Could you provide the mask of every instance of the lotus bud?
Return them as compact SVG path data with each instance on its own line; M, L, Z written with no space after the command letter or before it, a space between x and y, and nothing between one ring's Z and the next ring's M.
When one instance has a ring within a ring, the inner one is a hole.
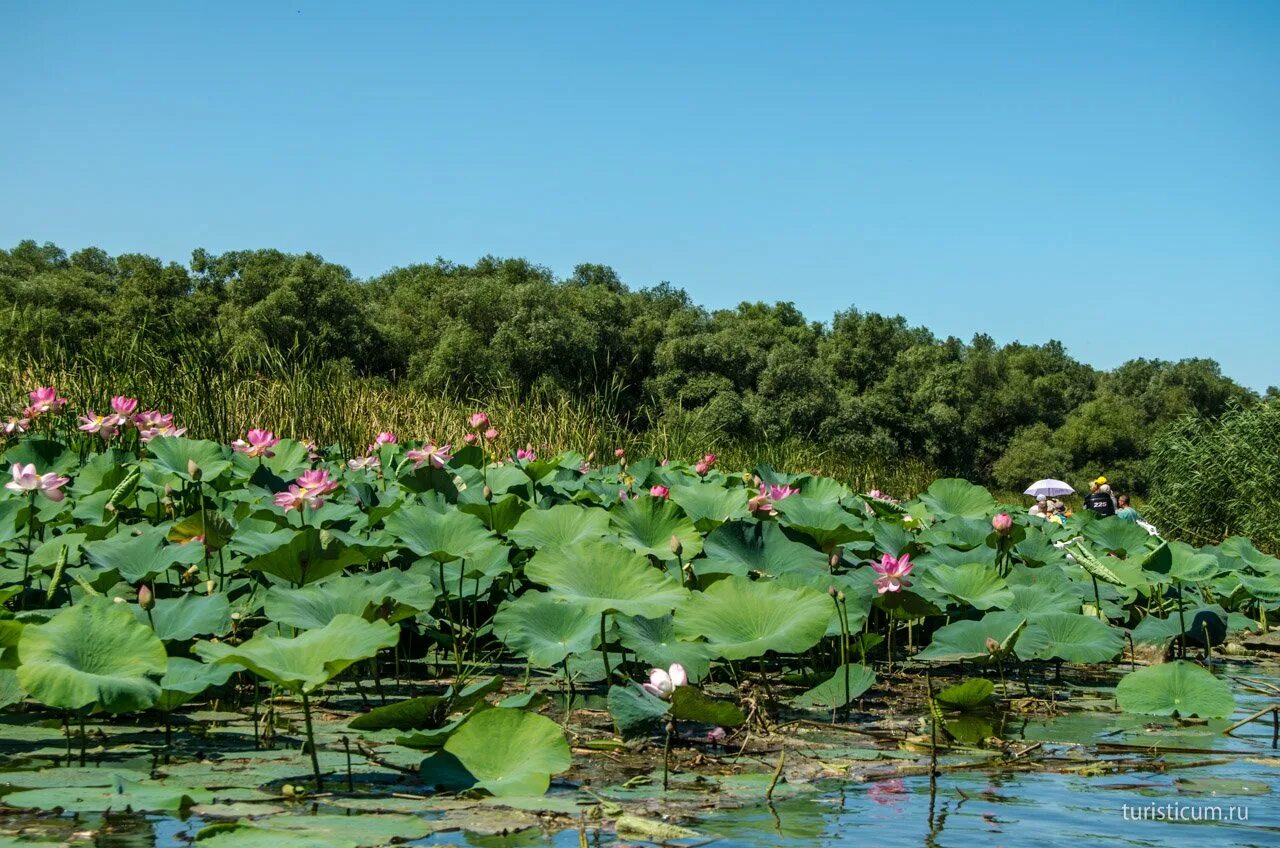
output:
M499 431L495 428L491 427L485 431L483 435L486 440L491 441L496 440L499 436Z
M190 578L196 575L199 570L199 566L192 564L188 569L184 571L183 576L185 578Z
M596 455L595 451L591 451L586 458L586 462L589 463L594 462Z
M238 612L230 613L230 617L232 621L238 621L242 619L242 614Z
M678 557L680 557L683 551L683 546L681 541L675 534L670 537L669 543L670 551Z
M216 582L211 579L206 581L206 593L211 596L215 594L216 590Z
M1002 512L993 517L991 523L994 530L1001 535L1005 535L1009 533L1013 525L1013 518L1007 513Z
M842 558L840 552L833 552L829 559L829 566L833 568L837 567L841 562Z
M487 485L484 485L482 491L483 499L490 502L493 498L493 493L491 488Z
M676 729L674 721L669 720L666 724L665 729L666 734L674 734Z
M620 447L614 450L615 458L622 459L625 455L625 449Z
M190 477L194 480L198 480L201 478L202 472L199 466L194 459L189 459L187 465L187 470Z
M477 441L477 437L475 433L468 432L464 436L464 442L469 445L473 445Z
M112 598L114 604L122 604L126 603L126 599L120 596L116 596Z
M830 585L828 588L828 595L834 598L838 595L838 588L834 585Z
M844 591L838 591L836 595L837 601L843 603L846 598Z
M155 599L151 589L145 584L139 588L137 595L139 607L144 610L151 610L155 605Z
M1000 652L1000 645L993 637L987 637L985 643L985 647L990 654L995 654Z

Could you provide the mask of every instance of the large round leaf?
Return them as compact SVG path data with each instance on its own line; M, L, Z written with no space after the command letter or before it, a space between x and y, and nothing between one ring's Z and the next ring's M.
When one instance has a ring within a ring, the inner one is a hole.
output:
M35 699L51 707L73 710L92 705L114 713L131 712L149 708L161 693L156 681L167 671L167 659L163 644L148 627L137 621L127 608L100 597L90 597L59 613L43 625L24 627L18 645L19 662L18 679L24 689Z
M827 595L810 589L785 587L773 581L753 581L742 577L730 576L714 583L704 591L693 595L677 609L674 618L676 634L682 639L693 640L704 637L716 655L729 660L739 660L763 655L770 650L780 653L800 653L815 645L824 635L831 615L832 601Z
M1234 700L1228 684L1196 664L1183 660L1178 660L1133 671L1122 678L1116 688L1116 700L1119 707L1126 712L1162 716L1197 716L1203 718L1226 717L1234 711Z
M804 572L827 571L827 556L817 549L788 538L780 526L773 522L754 523L733 521L716 528L706 538L703 558L693 563L696 573L724 573L746 576L753 571L775 576L795 571Z
M775 502L774 508L779 514L778 521L782 525L809 536L826 552L838 545L858 539L872 540L873 534L863 529L860 519L844 510L839 504L802 495L791 496Z
M1134 523L1114 515L1086 523L1083 531L1085 536L1108 553L1117 553L1126 557L1145 550L1151 538L1150 534Z
M497 796L525 796L543 794L549 786L551 776L567 770L571 764L569 747L561 728L548 718L518 709L496 708L473 714L444 744L445 751L453 755L475 778L478 786Z
M231 467L230 450L214 442L199 440L192 440L181 437L162 437L151 440L146 446L153 467L165 473L174 475L185 481L193 481L190 471L192 462L198 468L201 480L208 481L219 476Z
M989 656L988 639L994 640L1002 649L1008 647L1026 620L1021 614L1012 612L989 612L980 620L959 621L943 627L934 633L929 646L916 655L916 659L927 661L950 662L961 660L985 658Z
M114 569L125 582L136 583L152 579L157 575L176 565L186 566L204 561L204 552L200 544L172 544L167 541L167 531L160 527L143 527L137 535L130 532L133 528L129 527L124 531L107 538L85 544L83 550L84 554L95 566L105 569Z
M976 563L969 563L956 567L938 565L928 568L921 577L920 584L964 605L968 605L980 610L985 610L995 607L1007 607L1012 604L1014 599L1004 579L999 576L994 567Z
M470 556L474 550L492 543L494 538L482 521L475 516L453 509L443 512L417 505L405 505L384 520L384 527L417 555L443 561L449 561Z
M640 497L619 504L610 511L610 520L614 531L623 545L641 554L664 560L674 560L676 556L671 544L673 537L680 542L682 559L687 561L701 552L703 544L701 536L691 521L672 503L664 499L652 497Z
M548 587L552 596L572 603L591 613L619 612L625 615L661 616L672 610L689 595L675 577L650 565L646 559L615 544L597 541L587 541L568 546L540 551L526 564L525 575L532 581Z
M203 692L210 687L224 684L235 671L232 665L212 665L181 657L169 657L167 671L159 682L161 693L154 706L159 710L169 712L177 709Z
M1122 650L1124 640L1120 632L1095 616L1088 616L1077 613L1045 613L1034 617L1017 640L1016 653L1022 659L1060 659L1068 662L1091 663L1108 662Z
M605 510L586 508L569 504L562 504L543 510L530 510L524 513L517 524L507 534L508 538L518 546L531 549L539 549L573 544L580 541L603 538L609 534L609 515Z
M174 598L158 599L149 614L136 605L130 606L139 621L152 627L157 636L164 641L185 641L198 636L211 635L222 636L231 628L230 605L225 594L197 595L187 593Z
M600 624L598 614L579 605L558 600L546 592L529 592L500 608L493 620L493 633L509 648L525 656L536 667L551 667L557 665L571 654L591 650Z
M705 533L728 521L744 519L749 515L747 491L741 488L728 488L712 483L700 482L673 486L670 492L670 499L680 507L699 530Z
M699 681L708 674L712 652L705 642L680 640L677 635L672 614L658 618L628 617L616 619L621 644L636 654L637 658L655 667L667 669L672 663L679 663L685 668L691 681Z
M956 478L935 480L926 492L919 498L930 510L933 514L943 517L957 516L975 518L984 516L995 508L996 502L988 491L965 480Z
M195 651L210 662L239 664L268 680L294 691L312 692L356 661L374 656L379 649L393 647L398 640L399 631L382 621L369 622L352 614L337 615L326 627L308 631L294 638L273 636L260 631L242 645L235 647L222 643L198 643Z
M246 568L273 575L298 586L314 583L343 570L347 567L367 560L367 555L359 549L347 546L330 532L309 527L294 532L286 543L248 561Z

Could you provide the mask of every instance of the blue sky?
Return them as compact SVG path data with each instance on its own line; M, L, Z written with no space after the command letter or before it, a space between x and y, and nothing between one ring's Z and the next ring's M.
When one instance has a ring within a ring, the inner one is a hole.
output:
M1036 342L1061 338L1076 357L1106 368L1136 356L1217 358L1227 373L1258 390L1280 380L1280 66L1280 5L1269 3L473 3L6 3L0 6L0 107L0 246L28 238L188 261L191 248L312 250L363 275L438 256L467 263L484 254L528 257L564 275L579 261L608 262L633 286L669 280L711 308L749 300L791 300L816 320L848 307L900 314L939 333Z

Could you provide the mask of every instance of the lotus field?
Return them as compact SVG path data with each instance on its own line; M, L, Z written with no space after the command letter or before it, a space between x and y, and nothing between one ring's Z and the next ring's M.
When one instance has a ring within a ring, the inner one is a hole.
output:
M118 396L108 412L83 409L43 387L6 427L5 490L0 495L0 702L4 724L0 804L52 830L69 815L125 810L198 816L201 845L377 844L422 838L437 830L487 826L596 829L657 841L698 835L698 809L762 804L831 780L886 781L920 768L934 779L949 756L964 767L1037 761L1046 751L999 738L1009 715L1038 718L1084 709L1121 727L1222 734L1244 691L1270 692L1249 670L1240 638L1262 632L1280 600L1280 562L1238 537L1199 550L1115 518L1047 523L961 479L940 479L908 501L770 467L722 468L715 458L549 455L504 442L500 417L478 412L446 434L378 434L358 456L255 429L229 445L193 438L173 417ZM323 807L308 818L275 815L299 804Z

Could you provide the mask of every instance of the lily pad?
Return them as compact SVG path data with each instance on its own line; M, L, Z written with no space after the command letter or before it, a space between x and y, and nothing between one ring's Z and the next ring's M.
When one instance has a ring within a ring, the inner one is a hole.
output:
M458 760L476 780L476 785L495 795L536 795L546 792L552 775L567 771L571 764L569 747L561 728L549 718L519 710L495 708L472 715L445 743L444 749Z
M1116 688L1116 700L1119 707L1126 712L1162 716L1194 716L1209 718L1229 716L1234 709L1234 699L1228 684L1201 667L1185 660L1179 660L1136 670L1122 678Z

